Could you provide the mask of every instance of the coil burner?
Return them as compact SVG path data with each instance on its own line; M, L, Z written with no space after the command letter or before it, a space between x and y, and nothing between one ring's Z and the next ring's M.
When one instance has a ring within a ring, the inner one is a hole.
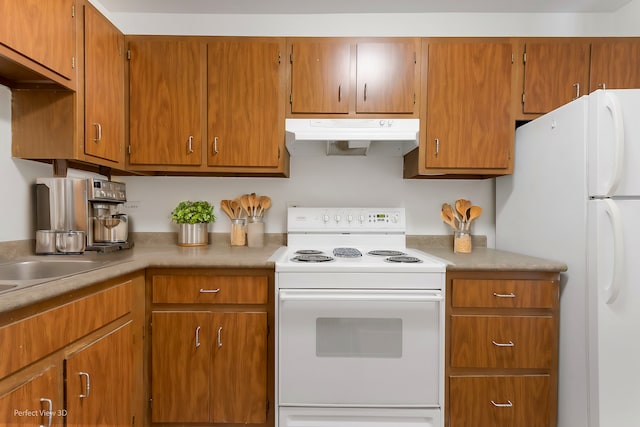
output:
M315 254L304 255L299 255L292 258L291 257L291 261L303 263L318 263L325 262L334 261L334 258L326 255Z
M337 257L344 258L355 258L360 257L363 255L362 254L359 250L355 248L345 247L340 247L338 248L334 248L333 251L333 255Z
M403 256L392 256L385 259L385 261L395 263L419 263L423 262L422 260L416 257L401 255Z
M391 250L372 250L367 253L368 255L377 256L387 257L396 256L402 256L406 255L406 253L401 251Z

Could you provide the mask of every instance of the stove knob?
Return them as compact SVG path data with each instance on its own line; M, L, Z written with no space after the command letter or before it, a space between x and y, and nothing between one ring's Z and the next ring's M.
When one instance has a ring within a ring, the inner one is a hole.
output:
M365 221L365 216L361 214L358 219L360 223L364 223Z
M326 214L324 216L323 214L323 219L324 223L328 223L330 219L330 216Z
M350 213L347 217L348 224L349 222L350 224L353 220L353 217Z
M339 215L335 215L334 218L337 224L338 223L341 221L341 216Z

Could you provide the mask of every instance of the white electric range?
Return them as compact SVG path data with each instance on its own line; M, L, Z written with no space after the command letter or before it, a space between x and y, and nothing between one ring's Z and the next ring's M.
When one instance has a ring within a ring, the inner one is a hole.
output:
M277 408L276 419L278 427L339 427L351 422L362 422L391 427L401 423L410 427L441 427L444 383L444 300L446 263L421 251L406 247L406 221L404 208L321 208L289 207L287 220L288 244L274 255L276 275L276 392Z

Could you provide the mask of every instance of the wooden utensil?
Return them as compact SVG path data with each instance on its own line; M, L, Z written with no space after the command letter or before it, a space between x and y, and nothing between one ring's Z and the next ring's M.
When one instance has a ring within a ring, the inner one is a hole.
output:
M230 219L233 219L234 217L234 213L233 213L231 208L230 207L230 201L228 200L221 200L220 205L222 210L227 214Z
M258 216L262 216L266 210L270 208L271 204L271 199L267 196L259 196L259 201Z
M444 209L441 213L441 217L445 223L449 225L455 230L456 228L455 220L451 213L452 212L445 212L445 210Z
M455 205L456 210L462 219L462 221L466 221L466 213L467 209L471 206L471 202L469 200L465 199L460 199L456 200Z
M442 204L442 209L441 214L445 216L450 222L444 221L451 225L455 230L456 226L456 220L460 221L459 220L454 213L453 209L450 204L446 203Z
M468 216L468 222L470 222L474 220L480 216L482 212L482 208L478 206L471 206L468 211L469 215Z
M248 216L251 216L250 207L249 194L245 194L240 197L240 203L243 210L244 208L244 210Z

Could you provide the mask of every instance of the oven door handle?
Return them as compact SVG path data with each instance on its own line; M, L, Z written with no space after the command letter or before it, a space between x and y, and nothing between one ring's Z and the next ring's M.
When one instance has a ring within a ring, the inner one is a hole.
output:
M280 290L280 295L279 297L281 301L395 301L418 302L442 302L444 298L441 291L436 290L432 291L426 290L324 290L288 290Z

